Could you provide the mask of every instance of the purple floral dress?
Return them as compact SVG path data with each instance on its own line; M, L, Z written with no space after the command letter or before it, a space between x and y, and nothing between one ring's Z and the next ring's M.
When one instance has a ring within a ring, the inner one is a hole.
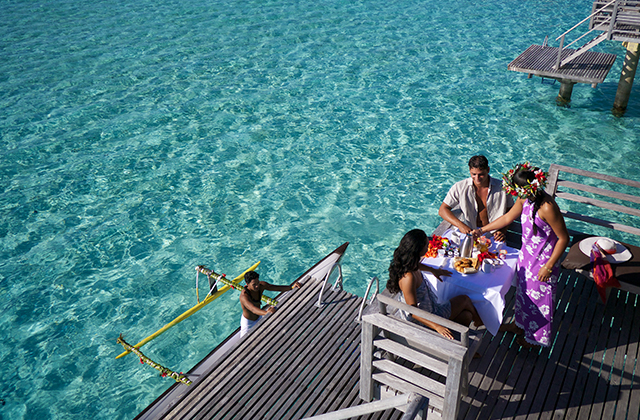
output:
M543 221L537 213L535 219L536 235L533 231L533 223L531 216L533 212L534 204L525 199L521 216L522 234L522 247L520 251L517 270L517 288L515 308L515 324L525 331L525 338L528 343L536 345L549 346L551 336L554 301L559 272L559 265L555 265L548 282L540 282L537 278L539 269L548 261L552 254L558 238L550 225Z

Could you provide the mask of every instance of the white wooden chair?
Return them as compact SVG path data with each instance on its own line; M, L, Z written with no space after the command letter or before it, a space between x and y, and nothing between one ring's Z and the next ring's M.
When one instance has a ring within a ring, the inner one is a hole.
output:
M362 318L360 384L360 398L366 401L391 397L399 393L414 393L428 398L428 418L456 419L461 398L468 393L468 366L480 343L483 331L472 330L454 322L395 300L386 293L378 295L379 311L367 311ZM452 330L457 337L453 340L446 339L427 327L400 319L390 314L389 306L402 310L440 324Z

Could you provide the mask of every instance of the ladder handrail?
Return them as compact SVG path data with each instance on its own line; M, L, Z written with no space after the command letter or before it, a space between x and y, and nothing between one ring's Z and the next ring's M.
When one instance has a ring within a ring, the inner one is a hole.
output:
M585 33L570 43L563 47L565 48L565 49L572 45L592 32L596 30L595 26L594 28Z
M619 0L611 0L610 2L605 5L601 8L597 10L574 26L556 38L556 41L563 37L567 34L572 31L586 21L590 19L597 14L598 14L605 8L612 4L617 2Z
M376 297L379 293L379 280L377 276L374 276L370 281L366 291L362 302L360 307L358 316L356 320L357 323L360 323L362 319L362 313L364 309L365 305L371 304ZM376 290L370 300L366 301L374 281L376 282Z
M618 3L622 0L612 0L603 6L595 11L590 15L556 38L556 41L560 40L560 45L558 49L558 55L554 69L558 70L572 60L583 53L574 54L562 61L562 51L567 48L598 28L596 26L570 43L564 46L565 36L572 31L594 16L601 13L604 9L613 4L613 14L604 22L609 23L609 27L606 33L608 38L613 29L614 23L614 15L615 17ZM600 23L599 27L605 23ZM584 45L590 45L588 43ZM591 48L590 46L587 50Z
M343 278L342 269L340 263L336 261L332 266L325 276L321 289L319 293L318 300L316 304L317 307L322 307L323 294L325 290L328 281L336 266L338 267L339 273L338 278L332 288L334 291L338 289L343 290Z
M311 417L307 417L303 420L343 420L359 416L382 411L393 408L397 409L404 406L412 406L414 409L408 418L414 418L418 414L416 408L421 409L427 399L420 395L413 393L401 394L394 397L387 398L351 407L349 407Z

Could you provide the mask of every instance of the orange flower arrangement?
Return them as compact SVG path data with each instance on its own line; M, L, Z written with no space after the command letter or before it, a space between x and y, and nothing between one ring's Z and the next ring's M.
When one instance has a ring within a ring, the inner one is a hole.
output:
M433 235L432 239L429 242L428 249L424 257L430 258L434 258L438 256L438 250L448 247L450 241L446 238L442 238L441 236Z

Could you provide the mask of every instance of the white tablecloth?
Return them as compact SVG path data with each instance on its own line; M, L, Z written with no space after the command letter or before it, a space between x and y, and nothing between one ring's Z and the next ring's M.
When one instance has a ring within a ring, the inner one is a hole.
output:
M505 245L501 248L508 251L503 265L488 273L480 272L472 274L461 274L453 268L453 258L423 258L422 262L430 267L447 269L453 273L450 277L442 276L443 282L438 281L431 273L427 273L427 277L436 290L439 301L443 303L458 295L468 295L471 299L490 334L496 335L502 322L505 303L504 297L513 283L518 256L518 250ZM494 250L493 244L490 250Z

